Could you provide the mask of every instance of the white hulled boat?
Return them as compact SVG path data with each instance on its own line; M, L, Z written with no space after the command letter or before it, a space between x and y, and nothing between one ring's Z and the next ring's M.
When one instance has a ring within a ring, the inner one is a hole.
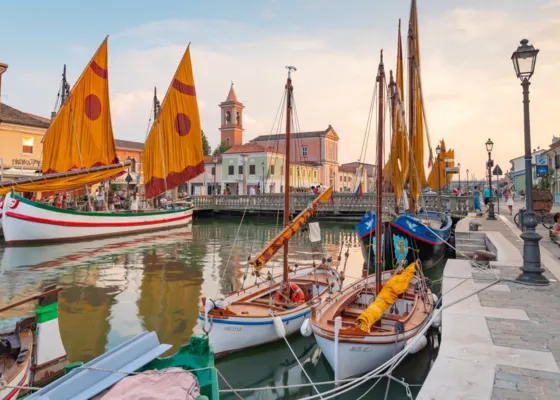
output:
M106 38L64 102L44 138L43 155L43 176L0 183L0 194L6 194L3 210L3 231L8 245L25 245L54 242L75 241L87 239L122 235L177 227L190 223L193 215L193 205L168 210L155 210L122 213L78 211L56 208L25 199L14 192L61 192L86 187L91 184L108 180L123 173L129 165L118 162L113 135L109 103L107 61L107 42ZM155 99L154 121L143 152L143 171L147 198L152 198L173 189L203 172L204 168L200 122L189 49L187 48L161 106Z
M199 310L200 327L209 334L210 342L218 358L233 352L275 341L281 339L279 329L285 331L286 336L297 332L313 307L317 306L327 294L331 292L333 284L339 287L341 283L339 273L324 261L319 265L291 268L288 264L288 241L306 222L321 204L329 200L332 194L332 187L314 199L308 207L292 220L290 220L290 152L286 151L285 182L284 229L255 257L249 262L255 273L255 284L232 293L219 300L202 299L202 306ZM283 267L283 274L272 277L261 277L260 272L263 267L282 246L284 248ZM286 87L286 149L290 149L290 138L292 118L292 84L290 72L296 68L288 67L289 71Z

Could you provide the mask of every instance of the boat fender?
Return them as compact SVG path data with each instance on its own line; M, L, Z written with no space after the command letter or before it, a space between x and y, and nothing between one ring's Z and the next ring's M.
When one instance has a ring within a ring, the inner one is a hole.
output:
M205 303L205 309L204 322L202 327L203 331L207 334L211 331L212 327L212 323L211 322L209 323L208 315L216 306L215 302L212 299L208 298Z
M437 314L434 316L433 320L432 325L434 328L438 328L441 327L442 321L441 312L437 312L436 310Z
M432 292L433 305L436 305L437 304L439 299L437 295L433 293Z
M427 339L425 335L420 335L420 336L416 341L416 337L410 338L412 339L407 340L406 344L407 346L411 344L413 340L415 342L413 346L412 346L410 350L410 354L415 354L422 350L427 344Z
M405 330L403 324L399 322L394 323L395 331L396 332L398 336L398 334L403 334Z
M311 336L312 332L312 330L310 320L309 318L306 318L303 323L300 329L300 333L305 337L307 337Z
M285 327L280 317L276 316L274 317L273 318L274 326L277 334L280 338L284 338L286 336L286 332Z

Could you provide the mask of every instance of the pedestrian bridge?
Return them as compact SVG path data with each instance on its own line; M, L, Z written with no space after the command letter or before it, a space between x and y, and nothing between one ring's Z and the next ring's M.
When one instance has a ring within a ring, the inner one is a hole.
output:
M229 213L276 214L284 209L284 193L277 194L243 195L208 195L191 197L196 211L210 213ZM349 219L355 220L361 218L365 212L375 210L375 193L365 193L360 199L356 199L352 193L334 193L332 199L319 207L316 216L320 218ZM441 195L442 208L451 212L465 213L473 208L473 196ZM297 214L307 207L315 197L312 193L293 193L290 197L290 210L292 214ZM421 196L421 204L428 210L440 210L439 203L437 195L430 194ZM388 210L395 210L395 202L394 195L388 194L383 196L383 207Z

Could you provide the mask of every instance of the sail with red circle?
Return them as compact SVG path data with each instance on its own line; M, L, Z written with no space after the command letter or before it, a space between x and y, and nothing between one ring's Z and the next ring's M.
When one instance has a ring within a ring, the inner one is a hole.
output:
M204 172L202 138L197 100L189 46L183 56L146 141L143 153L144 183L147 198L152 198L166 191L174 188L190 180Z
M74 86L67 100L60 109L48 130L43 140L43 157L42 168L43 174L65 172L76 169L85 169L118 163L113 134L109 101L107 36Z

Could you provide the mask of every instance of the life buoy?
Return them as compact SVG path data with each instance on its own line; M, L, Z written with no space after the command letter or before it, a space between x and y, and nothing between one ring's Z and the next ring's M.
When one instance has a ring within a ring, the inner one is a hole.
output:
M289 286L289 291L291 298L292 303L301 303L305 302L305 296L302 290L298 285L294 283L290 283ZM282 289L278 289L276 293L276 302L279 303L283 302Z

